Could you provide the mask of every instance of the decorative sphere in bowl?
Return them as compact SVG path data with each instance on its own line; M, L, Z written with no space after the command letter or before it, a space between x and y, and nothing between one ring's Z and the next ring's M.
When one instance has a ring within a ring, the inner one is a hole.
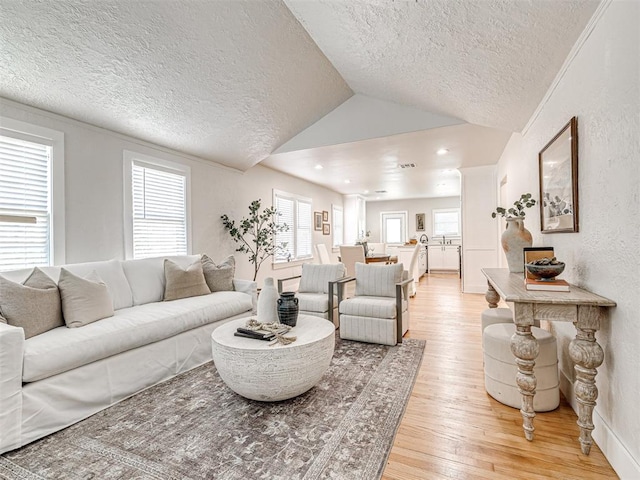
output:
M544 264L544 265L532 263L527 263L525 266L528 272L530 273L540 280L552 280L563 272L565 268L565 262L558 262L554 264Z

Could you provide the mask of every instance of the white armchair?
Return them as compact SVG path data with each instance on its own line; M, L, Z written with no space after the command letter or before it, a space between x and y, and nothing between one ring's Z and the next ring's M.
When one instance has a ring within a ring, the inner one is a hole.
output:
M413 280L409 278L404 269L403 264L382 265L368 265L361 263L355 263L356 278L348 278L338 283L355 282L355 296L339 301L340 338L389 345L394 345L402 342L402 337L409 330L408 287Z
M299 313L321 317L333 322L337 327L337 307L342 295L342 286L337 282L345 276L346 270L342 263L324 265L314 264L303 264L301 275L278 279L278 290L280 294L283 290L284 282L300 278L297 294L299 309Z

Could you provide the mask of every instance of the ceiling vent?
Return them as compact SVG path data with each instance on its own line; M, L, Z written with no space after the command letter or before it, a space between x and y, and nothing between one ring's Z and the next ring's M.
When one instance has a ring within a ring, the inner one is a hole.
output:
M410 168L415 168L416 166L416 164L414 163L405 163L403 164L398 164L398 167L403 169Z
M378 194L384 194L388 192L385 190L378 190L374 192Z

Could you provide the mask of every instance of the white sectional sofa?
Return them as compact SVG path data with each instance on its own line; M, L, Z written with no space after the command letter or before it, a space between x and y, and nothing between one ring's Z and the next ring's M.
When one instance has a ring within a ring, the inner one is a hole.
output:
M210 294L163 302L165 283L163 257L139 260L96 262L63 266L71 272L82 277L95 271L106 285L113 301L114 315L78 328L59 327L25 339L23 328L0 323L0 453L14 449L75 423L140 391L211 360L210 334L218 326L232 319L250 315L255 309L257 291L255 282L233 279L234 291L218 291ZM20 283L31 273L30 269L3 273L4 278ZM184 268L200 259L199 255L168 258ZM57 282L61 267L44 267L43 271Z

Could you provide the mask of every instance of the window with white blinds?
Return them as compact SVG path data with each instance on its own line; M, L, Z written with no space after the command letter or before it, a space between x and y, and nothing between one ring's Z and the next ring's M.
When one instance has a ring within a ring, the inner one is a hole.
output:
M0 134L0 271L38 266L52 265L51 242L51 182L52 146L42 138L35 142Z
M274 263L300 260L312 258L312 218L311 199L280 191L274 191L274 205L279 214L276 221L280 225L285 224L289 227L288 231L280 232L276 233L276 243L281 244L286 243L285 249L274 255Z
M339 206L332 205L332 221L333 243L333 247L336 248L344 243L344 232L343 228L344 219L343 208Z
M187 172L175 171L134 159L131 164L132 212L132 249L133 258L142 258L167 255L182 255L188 253L187 204Z

